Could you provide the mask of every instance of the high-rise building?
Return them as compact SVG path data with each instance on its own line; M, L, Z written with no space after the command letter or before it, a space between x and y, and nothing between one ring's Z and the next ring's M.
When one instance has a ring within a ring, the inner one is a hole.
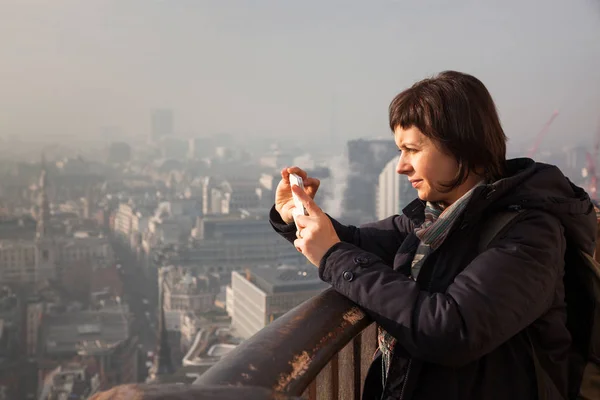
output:
M157 140L165 136L169 136L173 135L174 127L174 122L173 111L170 109L154 109L151 114L151 136L153 140Z
M403 208L407 206L412 201L417 198L417 192L411 185L406 176L400 175L396 172L398 157L393 157L385 166L379 175L378 184L376 191L376 205L377 219L381 220L395 214L401 214Z
M232 317L232 325L237 336L246 339L253 335L271 322L303 302L327 289L329 285L318 278L318 270L313 267L286 266L276 267L262 267L250 269L246 269L245 273L236 271L232 272L232 282L227 291L228 312Z
M167 331L178 331L182 319L186 314L207 312L214 309L215 298L219 292L219 284L218 279L211 275L194 276L189 270L180 267L170 266L160 268L159 281L159 287L163 290L164 304L164 310L167 315L165 323Z
M43 158L41 174L39 181L39 196L38 203L39 207L35 243L35 281L38 282L49 279L54 278L56 271L56 245L53 236L49 233L50 223L50 213L49 202L47 194L48 182L45 162Z
M47 238L48 234L50 213L48 198L47 193L48 184L47 173L44 160L42 162L42 168L39 180L39 193L38 202L39 210L36 233L36 238L41 239Z
M348 141L348 155L349 167L343 202L343 212L342 219L349 224L359 224L370 221L376 218L376 190L378 177L386 163L393 157L397 155L397 148L391 137L389 139L357 140Z

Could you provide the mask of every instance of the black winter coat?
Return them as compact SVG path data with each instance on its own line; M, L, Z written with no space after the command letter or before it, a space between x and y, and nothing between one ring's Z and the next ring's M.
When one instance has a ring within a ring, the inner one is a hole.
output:
M426 259L416 282L409 278L411 261L419 242L412 230L424 220L424 204L417 199L403 210L403 214L359 227L345 226L331 219L342 242L332 246L321 261L319 271L321 279L357 304L381 326L398 340L388 381L401 380L402 397L381 387L381 357L376 358L367 377L363 399L383 398L464 400L475 399L530 400L538 397L529 341L525 332L526 327L541 363L557 389L551 388L552 382L545 383L553 398L566 398L569 384L567 354L571 339L565 325L566 317L563 280L566 238L591 254L595 247L596 217L588 195L565 178L558 168L526 159L507 160L507 178L476 188L461 218L457 221L441 246ZM480 254L478 248L478 239L487 217L497 210L528 209L520 215ZM271 213L271 225L292 243L295 238L295 226L284 224L274 208Z

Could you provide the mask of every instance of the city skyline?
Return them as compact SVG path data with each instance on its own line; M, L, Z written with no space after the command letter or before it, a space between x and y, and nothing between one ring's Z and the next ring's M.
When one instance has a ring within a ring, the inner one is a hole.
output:
M370 138L387 134L387 106L394 95L414 82L448 68L475 74L488 86L497 103L507 135L513 143L530 143L554 110L561 111L545 142L550 146L563 142L565 136L585 143L597 127L600 104L600 47L600 8L591 0L564 3L554 0L541 7L533 2L495 2L484 6L472 1L449 2L441 0L405 3L385 0L373 1L281 3L263 0L254 3L174 0L168 1L88 2L84 4L68 0L53 2L8 0L3 3L0 76L5 77L0 106L0 137L16 136L28 140L58 137L95 141L107 126L114 127L120 136L132 138L147 135L150 130L149 109L172 108L177 122L175 133L182 137L205 136L226 132L239 136L294 137L299 135L309 141L334 135L340 141L360 137Z

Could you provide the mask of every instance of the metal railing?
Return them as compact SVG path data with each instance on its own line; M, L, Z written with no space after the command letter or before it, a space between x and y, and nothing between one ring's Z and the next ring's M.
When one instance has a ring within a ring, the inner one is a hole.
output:
M202 375L194 385L124 385L96 395L93 399L97 400L134 398L147 400L152 399L291 399L300 398L312 400L342 399L347 400L360 399L366 374L376 348L376 328L370 319L352 302L332 289L328 289L290 311L241 344Z

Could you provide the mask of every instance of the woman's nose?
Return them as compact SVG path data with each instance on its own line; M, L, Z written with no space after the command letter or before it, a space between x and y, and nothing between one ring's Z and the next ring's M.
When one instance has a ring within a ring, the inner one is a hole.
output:
M397 166L396 171L399 174L407 174L412 171L412 167L411 165L401 153Z

